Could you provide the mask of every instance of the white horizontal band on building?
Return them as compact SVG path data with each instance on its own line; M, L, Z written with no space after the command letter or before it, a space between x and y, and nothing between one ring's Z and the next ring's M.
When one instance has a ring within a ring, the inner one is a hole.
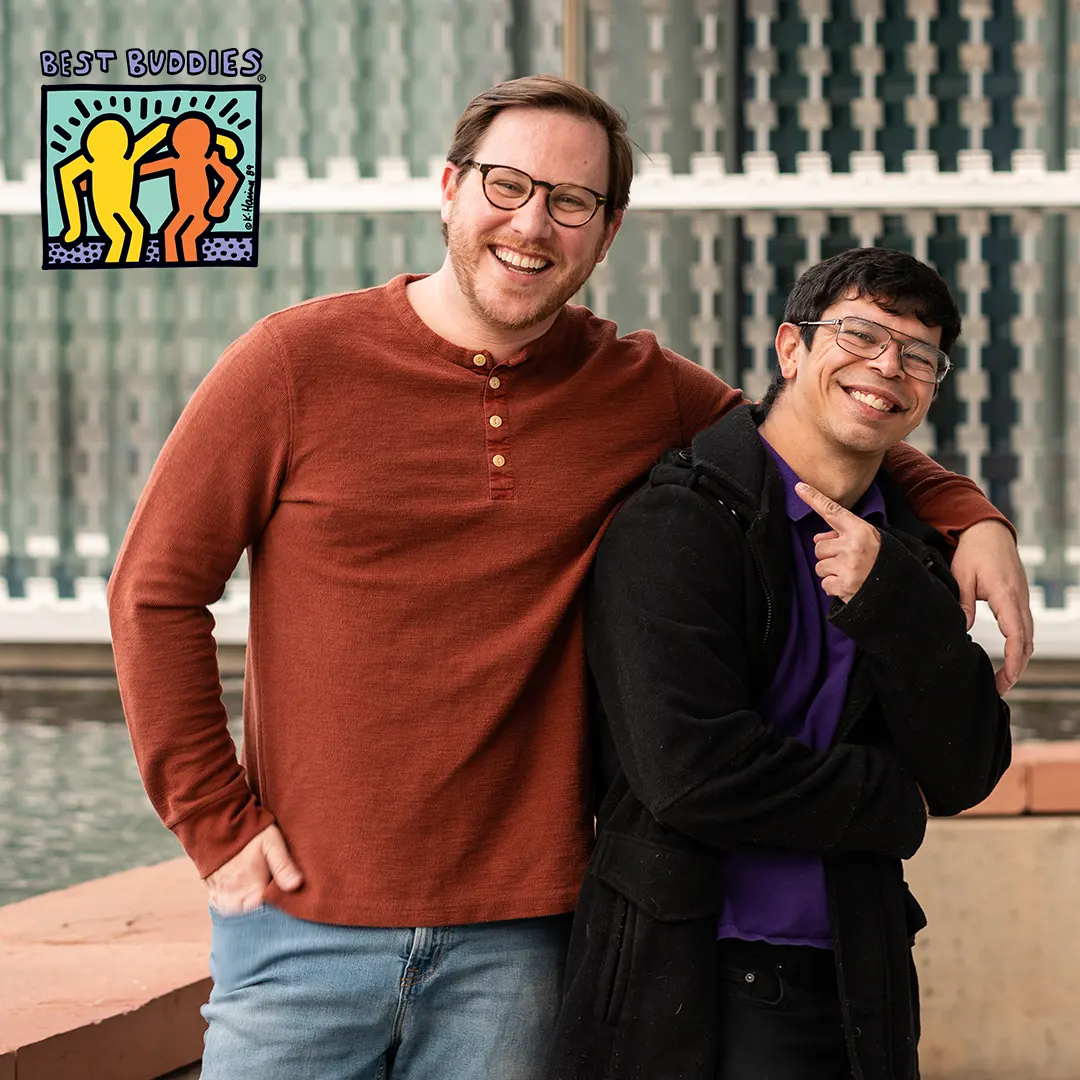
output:
M665 154L641 161L631 192L631 205L638 210L718 210L722 211L867 210L1029 209L1059 210L1080 206L1080 151L1069 151L1065 170L1048 170L1042 151L1015 150L1010 171L994 171L989 150L960 151L956 171L939 171L937 156L933 151L910 151L904 155L904 171L886 171L883 156L871 150L850 155L850 172L833 172L827 153L799 153L795 172L780 172L775 154L755 151L742 156L743 172L727 173L719 154L692 154L690 173L673 173ZM438 181L444 162L433 159L428 176L411 176L407 158L384 158L377 161L375 177L362 176L353 158L329 159L325 176L310 176L304 158L281 158L261 185L260 210L264 213L365 213L437 211L439 204ZM27 163L21 181L0 180L0 215L40 214L40 176L37 163Z

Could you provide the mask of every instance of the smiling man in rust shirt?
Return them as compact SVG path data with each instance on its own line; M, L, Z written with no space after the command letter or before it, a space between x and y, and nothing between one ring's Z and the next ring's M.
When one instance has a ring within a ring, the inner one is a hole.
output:
M153 803L207 880L214 921L204 1080L316 1077L320 1080L530 1080L540 1072L557 1002L568 923L591 845L580 590L605 524L665 448L684 444L742 398L701 367L661 348L649 332L618 337L615 326L568 302L609 249L628 201L632 158L623 120L596 95L554 77L536 76L501 85L473 100L458 123L441 184L448 259L429 277L401 276L378 288L313 300L264 319L229 348L193 397L162 451L132 521L110 583L110 609L121 690L142 775ZM989 599L1009 639L1004 683L1016 680L1031 649L1025 583L1010 530L974 485L902 447L887 462L919 514L959 543L953 566L968 594ZM243 768L226 729L209 607L246 549L251 565L251 610L245 686Z

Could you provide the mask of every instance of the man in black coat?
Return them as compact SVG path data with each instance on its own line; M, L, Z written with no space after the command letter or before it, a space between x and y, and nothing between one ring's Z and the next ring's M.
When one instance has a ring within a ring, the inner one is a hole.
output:
M778 372L762 405L742 407L696 437L691 449L670 453L615 518L600 546L588 599L586 645L600 703L598 840L577 912L550 1075L561 1080L908 1080L917 1078L918 991L909 947L925 920L905 884L901 864L922 842L928 814L952 815L985 799L1010 761L1008 709L997 693L990 659L968 636L942 538L919 522L881 466L886 450L920 424L950 366L947 353L960 332L959 312L942 278L912 256L882 249L856 249L814 266L795 284L776 338Z

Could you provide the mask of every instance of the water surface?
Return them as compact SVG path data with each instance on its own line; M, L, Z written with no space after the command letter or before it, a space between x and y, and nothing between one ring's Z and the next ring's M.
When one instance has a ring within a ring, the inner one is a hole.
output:
M160 822L143 790L113 680L93 679L38 680L8 678L0 682L0 905L125 869L156 863L183 854L180 844ZM239 693L235 690L225 695L231 714L239 716Z
M160 823L143 790L129 742L115 681L107 677L21 678L0 676L0 905L139 865L148 865L183 854L179 844ZM1067 739L1080 737L1080 687L1040 687L1016 690L1010 697L1016 739ZM241 698L241 679L226 680L224 698L236 737Z

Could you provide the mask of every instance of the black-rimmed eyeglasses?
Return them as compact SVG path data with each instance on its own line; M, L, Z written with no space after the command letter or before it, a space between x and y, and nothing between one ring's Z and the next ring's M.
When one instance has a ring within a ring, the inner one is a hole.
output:
M909 376L918 381L940 384L952 366L948 354L928 343L916 340L902 341L891 333L888 328L876 322L858 317L848 316L839 319L799 322L798 327L835 326L837 344L851 354L864 359L873 359L881 355L894 340L897 344L901 368Z
M566 183L553 184L535 179L520 170L507 166L480 163L470 159L461 163L463 167L475 167L481 174L484 193L490 204L499 209L514 210L526 204L538 188L547 188L546 203L548 213L557 224L572 228L579 228L591 221L598 209L608 201L606 196L583 186Z

